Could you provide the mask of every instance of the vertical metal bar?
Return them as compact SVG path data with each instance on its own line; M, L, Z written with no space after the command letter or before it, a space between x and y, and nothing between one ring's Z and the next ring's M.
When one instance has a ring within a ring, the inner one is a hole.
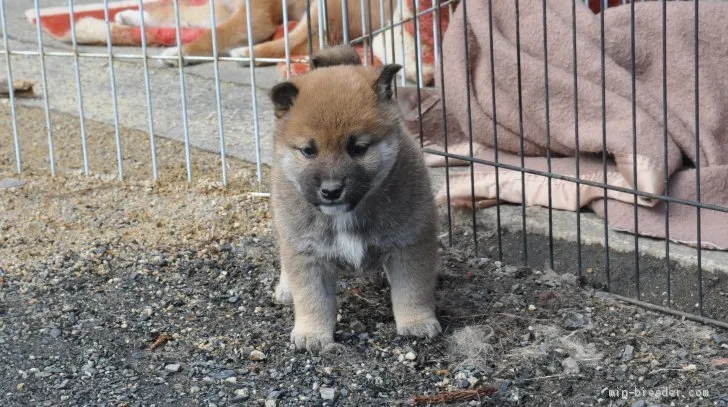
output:
M494 160L497 165L499 162L498 133L497 119L495 69L494 59L495 57L494 46L492 0L488 0L489 38L490 67L491 77L492 118L493 128L493 138ZM503 261L502 226L500 201L499 167L495 166L496 200L497 244L499 261ZM465 28L465 38L467 38L467 25ZM469 73L469 68L467 65L466 69Z
M373 18L371 14L371 0L368 0L367 11L368 35L369 52L368 52L370 60L373 66L375 64L374 47L374 39Z
M390 28L391 50L391 58L393 63L396 62L395 40L394 37L394 16L395 12L394 5L394 0L389 0L390 16ZM404 65L403 65L402 74L404 74ZM396 83L396 76L395 78L395 85ZM396 93L396 86L395 91Z
M406 84L406 61L405 42L404 37L405 39L405 25L403 21L400 25L400 37L401 47L400 52L402 69L401 72L401 78L403 85ZM400 11L400 18L404 19L404 0L398 0L398 8Z
M287 0L282 0L284 27L284 38L285 60L286 64L287 76L290 79L292 75L291 69L290 50L290 45L288 23L288 7Z
M311 24L311 3L310 5L311 0L306 0L306 7L307 29L307 44L309 59L313 52L313 36Z
M15 96L13 84L13 79L11 59L7 29L7 23L5 13L5 7L4 0L0 0L0 20L2 24L3 43L5 50L6 64L7 78L9 85L9 98L11 114L15 156L16 166L16 170L18 174L22 174L22 161L17 122L17 118ZM37 17L36 24L40 24Z
M441 31L440 23L441 17L441 13L440 6L441 0L436 4L438 4L438 10L434 13L433 22L433 38L434 44L438 44L440 35L439 31ZM436 45L433 50L434 54L434 59L436 66L442 61L439 57L440 51Z
M636 194L638 186L637 161L636 163L637 149L637 128L636 121L637 117L636 100L636 53L635 10L635 2L630 2L630 28L631 36L630 40L631 58L631 65L632 119L632 141L633 163L633 190L635 193L633 196L634 237L635 286L637 299L641 300L640 278L639 233L638 210L638 195Z
M342 14L343 43L348 44L350 41L349 25L348 1L346 0L341 0Z
M667 98L667 11L666 0L662 0L662 66L663 76L662 80L663 102L663 137L664 171L664 195L669 197L669 177L668 154L668 136L667 121L668 117ZM666 288L667 294L667 306L671 308L671 276L670 253L670 226L669 222L670 204L668 201L664 201L665 209L665 215L664 219L665 229L665 263L667 274Z
M362 27L362 32L363 36L368 38L363 42L364 48L364 59L363 63L366 67L369 63L369 58L367 57L368 53L368 48L370 47L370 43L371 37L369 37L368 28L369 26L367 22L367 12L368 8L365 7L367 0L360 0L361 11Z
M34 4L36 16L36 29L38 45L39 57L41 72L41 77L43 89L44 109L47 130L49 153L50 168L52 176L56 176L56 165L54 153L54 146L52 130L52 124L50 112L50 107L48 93L48 85L46 75L44 50L40 18L40 13L38 0L34 0Z
M699 77L699 14L698 1L694 1L694 52L695 56L694 61L695 110L695 132L696 138L695 142L696 156L695 166L696 174L696 202L701 203L701 185L700 140L700 134ZM700 206L696 206L697 263L698 273L698 288L697 292L698 300L699 313L702 317L704 313L702 265L702 247L701 224L701 210Z
M415 26L415 30L416 48L418 51L416 52L417 60L418 71L417 73L418 87L423 87L424 83L422 70L423 64L422 57L421 36L419 20L420 0L414 0Z
M82 93L82 86L80 72L77 37L75 23L74 4L74 0L69 0L68 2L71 28L72 45L74 56L74 63L77 94L77 99L79 111L80 128L82 145L83 164L84 174L88 176L90 172L89 163L87 140L84 115L84 107Z
M104 0L104 13L107 36L107 43L108 61L111 85L112 101L114 120L115 138L117 154L117 160L119 180L123 180L123 161L121 145L120 131L118 109L118 102L116 90L116 81L113 60L112 44L111 35L108 0Z
M215 0L209 0L211 16L213 51L213 62L214 78L216 105L220 150L222 182L224 186L228 185L227 173L226 154L222 108L220 83L219 68L219 60L217 36L217 24L215 12ZM288 58L287 35L286 38L286 54L288 63ZM284 29L287 29L287 21L284 17ZM286 0L283 0L284 14L285 16L285 6ZM288 66L290 71L290 64Z
M452 247L452 210L450 190L450 173L448 151L449 153L448 144L447 113L446 106L444 72L444 67L441 62L439 65L440 70L442 115L442 121L444 137L445 163L445 172L447 204L447 209L449 237L449 243ZM474 224L473 231L476 241L475 249L477 253L477 234ZM434 44L436 48L441 48L442 44L438 42ZM437 8L437 13L439 13L439 7L441 0L437 0L438 10ZM472 211L475 211L474 206Z
M469 152L470 157L474 158L472 118L471 115L472 110L471 101L471 85L469 44L468 39L469 36L467 20L467 0L460 3L463 8L464 23L464 41L465 61L466 101L466 107L468 119L468 130ZM471 193L471 204L472 208L471 217L473 236L474 254L477 258L479 251L478 245L477 222L477 211L475 197L475 179L474 162L470 164ZM440 76L444 79L444 65L440 59ZM441 0L438 0L438 14L441 13ZM441 25L438 23L438 30L441 34ZM441 42L437 42L441 51L442 46ZM442 58L443 54L439 51L439 57ZM444 92L444 80L442 86Z
M543 10L543 36L544 58L544 85L546 131L547 151L547 166L549 175L548 180L548 219L549 241L549 265L552 270L554 266L553 227L552 186L552 164L550 124L549 90L548 51L547 22L547 9L546 0L543 0L542 4Z
M254 46L253 42L252 21L251 13L246 13L247 23L248 44L250 53L250 66L251 88L253 111L254 133L255 137L256 163L257 176L258 182L262 182L262 169L261 154L258 112L255 65ZM245 0L246 10L250 10L250 0Z
M324 37L325 37L324 32L325 19L323 13L323 4L324 0L317 0L317 5L318 25L319 45L319 49L323 49L325 44Z
M183 130L185 149L186 168L188 181L192 182L190 143L188 119L188 115L186 95L186 88L184 70L184 57L182 51L182 40L180 24L179 6L178 1L173 1L175 17L176 43L179 51L178 54L178 73L180 85L182 112Z
M606 88L605 69L606 65L605 60L605 27L604 12L608 5L606 0L602 0L600 14L600 47L602 103L602 152L603 174L603 182L605 186L603 193L604 213L604 236L605 258L605 266L607 291L611 290L610 260L609 247L608 220L608 191L606 187L608 184L607 172L608 174L607 165L608 155L606 139L607 135L606 116Z
M579 130L579 112L578 108L579 104L578 91L577 39L576 22L576 2L572 2L572 38L573 62L574 105L575 135L575 149L576 171L575 175L578 182L580 179L580 153ZM576 213L577 249L577 276L582 277L582 266L581 225L581 199L580 188L581 184L577 182L576 187L576 199L578 206Z
M321 0L321 1L323 5L322 12L324 27L325 43L326 47L331 45L331 41L329 29L328 3L328 1L326 0Z
M381 37L382 37L383 53L382 52L383 57L383 61L382 61L385 65L388 64L387 48L386 37L386 32L382 32ZM380 20L380 28L385 28L385 13L384 0L379 0Z
M520 1L516 0L515 4L516 22L516 41L517 77L519 117L520 155L521 175L522 223L523 233L522 245L523 255L523 264L528 265L527 233L526 222L525 181L525 151L523 128L523 108L522 85L521 62L520 29Z
M140 16L140 21L142 52L144 56L143 61L145 91L150 141L150 145L152 164L152 176L155 182L158 178L158 168L156 152L155 131L154 129L152 105L151 88L149 74L149 64L145 26L144 15L144 9L143 0L138 0Z

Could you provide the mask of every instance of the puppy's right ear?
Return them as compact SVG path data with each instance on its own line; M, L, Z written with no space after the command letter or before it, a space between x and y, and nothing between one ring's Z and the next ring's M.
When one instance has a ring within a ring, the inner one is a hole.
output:
M288 112L292 106L298 94L299 90L293 83L287 81L278 84L273 87L269 93L269 96L274 106L274 113L277 118L280 118Z

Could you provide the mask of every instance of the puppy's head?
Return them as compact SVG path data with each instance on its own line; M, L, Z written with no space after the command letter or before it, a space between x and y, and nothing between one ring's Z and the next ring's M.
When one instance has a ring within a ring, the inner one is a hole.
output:
M380 69L361 66L358 54L350 47L336 47L322 51L312 58L312 71L277 85L270 92L277 118L276 143L276 163L288 181L292 183L301 195L322 213L333 215L351 211L387 177L396 159L400 144L401 120L396 102L392 100L392 80L401 67L397 65L387 65Z

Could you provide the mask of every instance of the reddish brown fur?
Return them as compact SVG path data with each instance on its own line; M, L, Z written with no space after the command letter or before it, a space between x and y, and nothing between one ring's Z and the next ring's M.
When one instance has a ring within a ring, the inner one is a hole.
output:
M283 9L281 0L250 0L254 51L256 58L285 58L285 39L269 40L279 25L283 23ZM215 14L218 23L215 29L219 52L229 52L234 56L246 56L244 51L235 52L248 45L247 12L244 0L217 0ZM298 20L299 24L289 33L289 50L294 56L308 53L308 23L305 0L288 0L288 19ZM326 0L328 15L328 36L325 41L332 45L341 44L344 38L343 31L341 0ZM209 5L191 5L179 4L180 24L191 26L209 26L211 21ZM200 37L182 47L182 54L188 56L213 56L213 30L206 30ZM361 2L357 0L347 0L349 37L354 40L369 31L369 27L362 27L362 15ZM174 24L174 8L170 2L154 7L150 7L147 11L156 24ZM318 2L310 1L312 42L313 50L319 49L319 39ZM367 1L369 8L368 17L372 31L381 28L379 3L375 1ZM384 14L384 21L388 21L392 12L389 3L385 1Z
M382 112L377 100L374 86L379 74L377 70L367 67L338 66L320 70L315 70L305 75L293 78L292 83L300 90L299 95L295 102L296 108L291 111L284 123L276 143L298 147L307 144L311 139L315 139L321 153L339 154L345 147L347 135L364 134L371 137L372 141L378 140L385 135L380 130L382 123ZM325 105L320 102L326 100Z

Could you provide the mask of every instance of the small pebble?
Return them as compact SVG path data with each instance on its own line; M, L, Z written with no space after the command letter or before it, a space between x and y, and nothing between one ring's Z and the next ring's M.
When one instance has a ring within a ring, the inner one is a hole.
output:
M417 356L415 352L410 351L405 354L404 357L407 360L411 360L409 361L415 360Z
M258 350L253 350L250 355L250 359L254 361L261 361L266 359L266 354Z
M169 371L170 372L176 372L180 370L181 366L180 364L176 363L174 364L169 364L165 366L165 370Z
M333 401L335 399L336 393L334 388L321 388L320 390L320 394L323 400Z

